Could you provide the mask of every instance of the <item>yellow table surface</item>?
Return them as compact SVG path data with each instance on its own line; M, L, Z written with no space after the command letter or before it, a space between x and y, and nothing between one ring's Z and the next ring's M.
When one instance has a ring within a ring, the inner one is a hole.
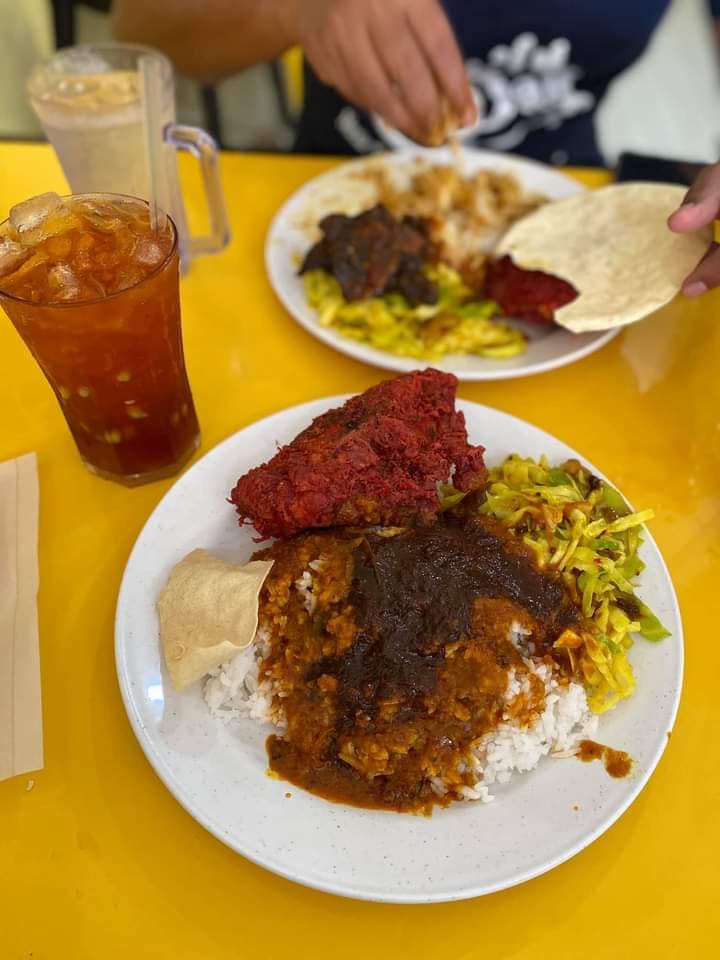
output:
M131 545L170 481L131 490L92 477L81 464L52 393L9 322L0 314L0 460L32 450L38 453L41 494L39 603L45 743L45 770L0 783L0 959L5 960L159 960L311 957L315 958L420 957L482 958L681 957L714 955L720 926L718 867L720 860L720 713L715 646L720 615L720 386L720 299L712 294L695 302L679 302L623 333L597 354L562 370L521 380L460 386L459 394L527 419L571 444L606 471L633 502L658 511L652 528L671 570L684 616L688 657L681 713L666 754L646 789L616 825L575 859L521 887L467 902L422 906L390 906L344 900L292 884L244 860L204 831L171 797L147 763L126 719L115 678L113 624L117 590ZM266 414L323 395L362 390L384 377L383 372L343 357L313 339L282 310L270 289L263 267L263 238L274 211L303 181L329 167L333 161L307 158L225 155L221 163L235 237L225 254L196 262L182 289L184 332L189 373L203 430L201 454L232 433ZM0 209L45 190L65 188L54 154L43 145L1 144L0 149ZM189 177L190 207L201 209L199 188ZM605 175L585 171L579 178L596 186Z

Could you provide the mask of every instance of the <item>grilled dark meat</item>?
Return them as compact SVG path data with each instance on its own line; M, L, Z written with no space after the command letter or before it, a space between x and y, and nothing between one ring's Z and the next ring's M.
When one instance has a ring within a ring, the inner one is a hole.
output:
M324 269L335 277L348 301L363 299L392 291L402 293L412 305L420 303L433 304L437 302L437 287L423 274L423 264L437 259L437 251L429 235L428 223L420 218L408 217L396 221L383 205L378 205L352 218L339 213L327 216L319 223L323 237L308 253L300 269L301 274L316 269Z
M453 483L458 490L469 492L483 487L486 476L482 447L468 444L463 413L455 410L456 377L429 368L383 382L321 416L265 464L240 477L230 497L243 522L251 521L262 537L289 537L303 530L333 526L366 526L370 524L404 524L433 518L441 509L436 484L447 479L454 466Z
M423 272L423 263L420 256L408 255L403 258L399 267L387 288L386 292L396 292L402 294L410 304L436 304L438 295L437 286Z

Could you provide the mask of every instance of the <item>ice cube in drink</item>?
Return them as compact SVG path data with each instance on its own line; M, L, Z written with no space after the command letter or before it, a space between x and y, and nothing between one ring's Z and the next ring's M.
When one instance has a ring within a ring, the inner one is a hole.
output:
M157 233L152 231L147 203L133 198L113 195L89 195L63 199L50 193L16 206L0 229L0 303L39 362L57 396L85 463L96 473L132 484L174 473L198 446L199 430L184 364L179 313L177 236L172 222L163 216Z
M36 233L51 216L62 208L62 201L58 194L53 192L48 192L15 205L10 210L9 222L12 229L17 232L21 240L31 242L35 239Z
M0 278L18 269L30 256L30 251L25 245L9 239L0 237Z

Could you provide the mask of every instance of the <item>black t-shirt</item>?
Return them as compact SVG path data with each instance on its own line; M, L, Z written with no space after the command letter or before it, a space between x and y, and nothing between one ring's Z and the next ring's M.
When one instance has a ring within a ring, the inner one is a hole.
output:
M462 48L470 80L483 105L481 122L470 143L483 148L515 152L547 162L594 165L602 162L595 137L594 114L611 81L639 57L668 5L668 0L444 0L443 5ZM307 65L305 71L305 104L299 127L296 149L301 152L339 154L369 153L403 145L403 137L377 120L357 110L332 89L322 84Z

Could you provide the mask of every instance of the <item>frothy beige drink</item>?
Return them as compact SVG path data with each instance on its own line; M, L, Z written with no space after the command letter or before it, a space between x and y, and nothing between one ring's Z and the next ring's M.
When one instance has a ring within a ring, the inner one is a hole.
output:
M143 110L138 72L125 70L71 74L34 79L30 88L33 105L53 146L62 160L67 179L74 192L103 192L111 182L119 192L134 196L149 197L149 181L145 152Z
M194 256L218 252L228 243L229 229L217 164L217 148L213 140L201 129L175 123L173 70L169 60L156 50L136 45L105 43L64 48L34 68L27 87L33 107L58 155L72 193L115 193L152 200L171 215L179 235L180 261L184 270ZM191 151L201 166L211 228L206 235L189 236L176 162L176 150Z

